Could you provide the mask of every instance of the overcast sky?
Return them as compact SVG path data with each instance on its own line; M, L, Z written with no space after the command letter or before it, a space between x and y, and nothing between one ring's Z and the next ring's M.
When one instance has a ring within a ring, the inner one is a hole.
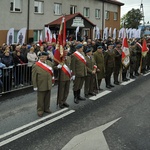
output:
M136 9L138 9L139 8L140 10L141 0L117 0L119 1L125 4L124 5L124 6L121 7L121 17L133 8ZM142 0L144 10L144 14L145 18L144 17L146 24L149 20L150 22L150 0Z

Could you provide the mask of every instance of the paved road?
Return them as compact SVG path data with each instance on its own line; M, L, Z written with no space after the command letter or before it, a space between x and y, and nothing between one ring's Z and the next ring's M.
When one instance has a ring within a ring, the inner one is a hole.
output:
M122 85L116 86L108 92L108 90L101 92L97 98L92 97L84 102L81 102L77 105L73 103L72 90L71 88L68 100L69 105L70 103L70 108L61 110L56 107L56 97L57 87L53 88L51 108L53 112L51 115L45 115L43 118L39 119L36 114L36 93L32 92L12 99L8 99L0 102L0 108L1 112L0 119L0 150L41 150L39 149L47 150L95 150L105 150L103 149L112 150L150 150L150 118L149 120L150 112L150 108L149 110L150 102L149 98L150 92L149 88L150 82L150 75L138 77L136 80L128 84L122 82Z

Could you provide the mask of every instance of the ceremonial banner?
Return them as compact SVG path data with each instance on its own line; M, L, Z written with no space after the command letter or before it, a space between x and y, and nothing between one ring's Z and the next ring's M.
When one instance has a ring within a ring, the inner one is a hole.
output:
M112 37L112 28L110 26L109 31L109 36Z
M25 28L21 28L23 29L20 29L17 35L17 43L21 45L25 42L26 34L26 30L28 29Z
M96 26L96 39L100 39L100 30L98 26Z
M147 55L148 49L146 40L144 38L142 45L142 56L145 57Z
M113 33L113 39L116 39L116 28L114 28Z
M128 43L126 35L123 39L122 48L122 64L126 67L129 65L130 61L130 56L129 58L130 55Z
M14 43L14 28L10 28L7 34L7 45L10 45Z
M108 28L107 26L104 30L103 35L103 40L108 38Z
M64 47L66 43L66 23L64 15L62 18L62 22L61 23L59 32L58 39L56 46L56 49L54 53L54 61L58 63L61 63L62 62L63 52Z
M56 33L52 34L52 42L56 43L56 34L54 34Z

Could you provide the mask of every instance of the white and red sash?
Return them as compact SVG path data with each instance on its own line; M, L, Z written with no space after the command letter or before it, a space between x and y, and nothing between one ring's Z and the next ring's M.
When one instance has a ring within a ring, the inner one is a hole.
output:
M71 78L71 72L69 68L65 63L62 67L62 71L70 78Z
M52 77L53 75L53 71L52 67L48 66L48 65L41 62L41 61L37 61L39 62L36 62L36 65L40 67L44 70L48 72L48 74L49 72Z
M136 43L142 50L142 45L140 43L136 42Z
M82 54L77 51L75 52L74 53L74 54L80 61L86 65L86 61Z

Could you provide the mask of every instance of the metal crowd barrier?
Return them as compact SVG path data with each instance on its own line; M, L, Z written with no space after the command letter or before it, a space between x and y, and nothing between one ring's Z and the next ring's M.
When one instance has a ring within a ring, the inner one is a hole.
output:
M4 94L12 91L19 90L23 88L26 88L32 86L31 78L32 67L28 67L27 64L19 64L15 66L12 66L6 67L2 69L2 75L1 80L3 84L2 88L0 90L0 94Z

